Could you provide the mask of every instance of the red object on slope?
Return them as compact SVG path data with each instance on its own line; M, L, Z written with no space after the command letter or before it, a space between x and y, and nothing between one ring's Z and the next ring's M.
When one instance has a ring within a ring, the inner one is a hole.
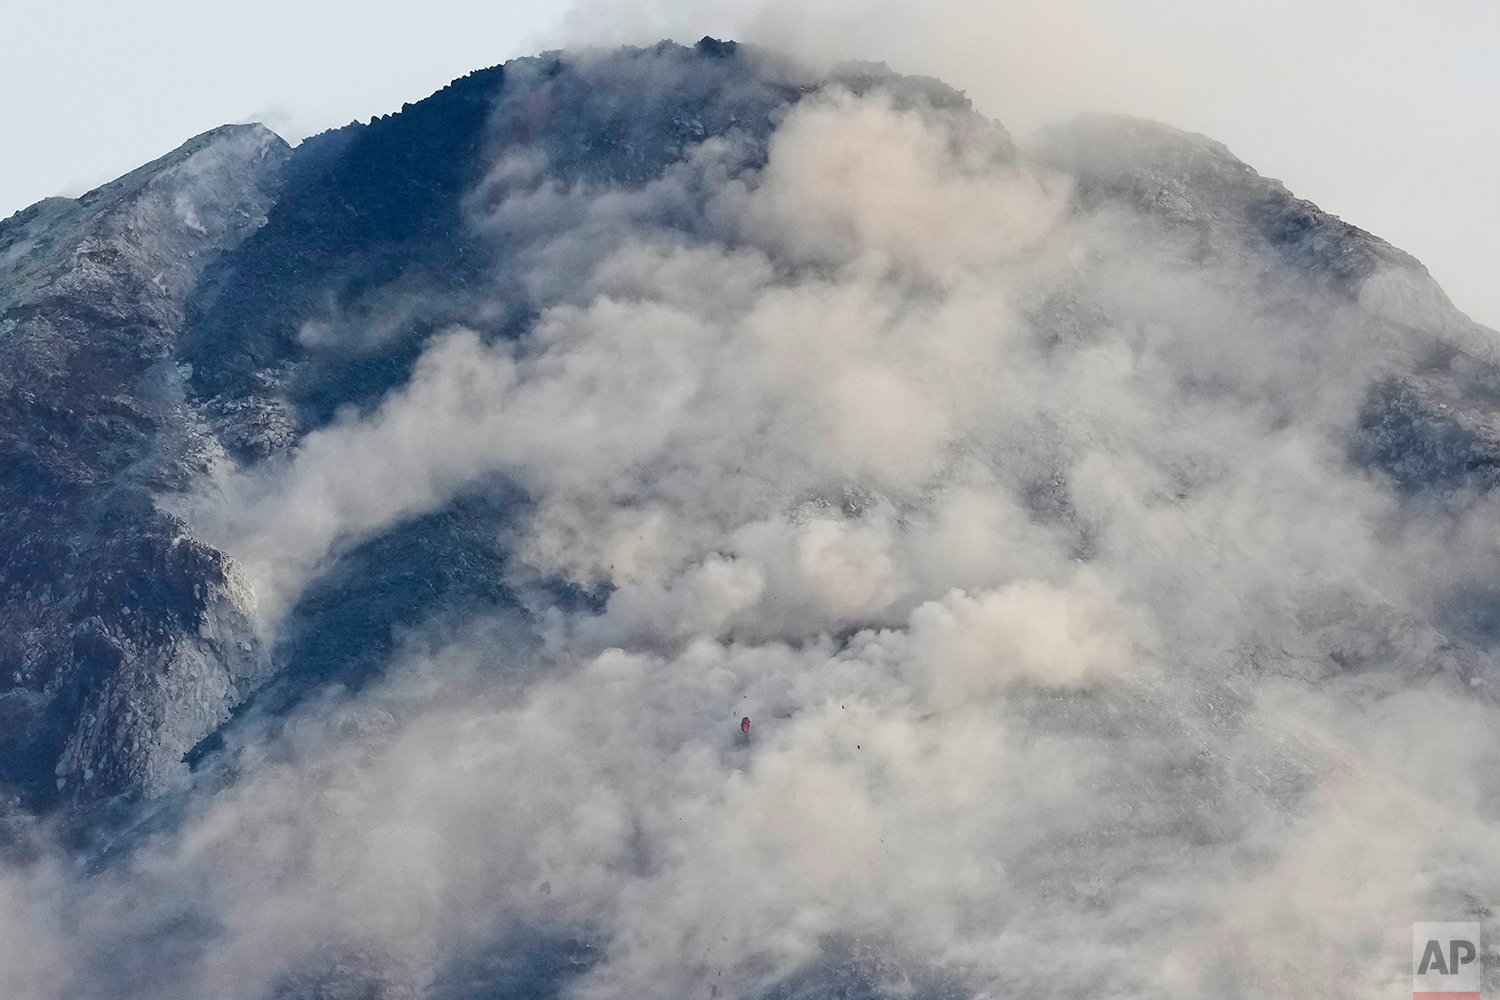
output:
M751 726L751 719L747 716L742 719L740 726L742 733L747 734L750 732Z

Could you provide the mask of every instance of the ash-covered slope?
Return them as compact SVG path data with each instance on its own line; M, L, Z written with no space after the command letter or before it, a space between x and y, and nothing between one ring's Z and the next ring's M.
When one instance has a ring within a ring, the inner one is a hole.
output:
M221 129L83 199L47 201L0 225L4 591L0 629L0 778L27 806L0 816L0 936L31 942L0 957L0 995L33 998L851 997L1377 995L1405 976L1411 919L1493 920L1499 540L1495 532L1500 389L1494 335L1460 316L1415 259L1285 191L1212 141L1145 121L1084 117L1021 145L944 84L859 65L818 77L762 53L707 39L697 45L541 56L478 72L395 114L286 146L258 127ZM57 807L86 833L109 798L119 805L84 869L24 817Z
M186 486L194 463L196 412L186 402L180 359L185 309L205 265L233 248L265 221L289 148L260 126L227 126L197 137L169 155L77 199L48 199L0 224L0 468L0 540L0 777L29 796L44 799L58 791L110 792L160 783L179 766L181 755L245 693L257 667L256 638L245 615L247 595L220 553L194 540L180 521L156 509L154 496Z
M1350 444L1357 460L1385 472L1405 492L1463 505L1500 483L1500 437L1494 422L1494 404L1500 401L1495 335L1458 312L1419 262L1406 253L1292 195L1277 181L1261 177L1218 143L1155 123L1101 116L1088 116L1048 132L1042 157L1079 177L1079 203L1090 211L1122 204L1192 236L1194 260L1207 260L1232 248L1257 247L1267 251L1267 269L1285 269L1307 283L1292 294L1302 308L1321 291L1356 301L1376 324L1403 331L1385 342L1387 350L1398 344L1406 356L1372 387Z

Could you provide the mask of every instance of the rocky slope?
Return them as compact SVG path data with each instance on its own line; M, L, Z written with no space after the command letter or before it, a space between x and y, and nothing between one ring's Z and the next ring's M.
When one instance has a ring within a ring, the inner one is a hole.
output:
M493 239L465 221L486 173L509 146L540 149L558 181L644 185L706 141L732 136L748 169L763 161L769 134L788 106L824 85L737 56L733 45L705 42L693 50L667 46L577 68L558 55L524 59L470 75L398 113L319 135L293 150L261 126L226 126L80 199L43 201L3 223L7 491L7 598L0 697L5 719L0 778L33 802L163 788L183 772L179 762L263 681L276 680L289 689L266 697L281 705L303 688L336 680L357 685L391 652L396 635L439 610L518 608L496 569L504 557L491 540L505 520L505 505L471 505L464 517L438 516L398 527L364 571L365 549L345 556L360 587L323 587L305 598L270 661L248 620L255 603L220 554L193 537L152 499L183 488L188 474L212 464L217 450L252 461L283 453L346 406L368 406L403 381L432 333L459 321L508 337L525 325L530 308L495 256ZM910 98L968 112L963 98L932 80L898 80L881 67L850 67L835 84L856 90L895 85ZM630 99L599 99L600 78L614 79ZM492 313L498 286L510 299L504 314Z
M968 116L967 101L936 82L892 77L881 67L848 67L833 81L811 81L707 41L694 50L665 47L576 64L550 55L475 73L398 113L321 135L293 150L261 126L225 126L79 199L47 199L0 225L5 463L3 626L0 630L0 779L35 802L162 787L181 774L180 760L265 681L291 685L274 704L332 679L357 685L389 655L399 633L440 610L519 608L526 602L502 583L505 553L492 542L519 498L402 524L374 548L359 549L294 611L274 656L262 649L253 624L254 600L223 555L194 537L153 499L180 489L221 450L250 462L283 453L346 407L368 407L403 382L432 334L454 323L513 337L534 315L518 277L526 245L501 246L470 221L495 163L514 147L540 153L557 183L644 186L706 142L733 138L741 171L762 165L774 126L790 105L823 87L896 90L906 100ZM1088 116L1045 133L1039 160L1076 178L1075 211L1084 215L1127 208L1182 238L1185 267L1240 254L1264 255L1267 275L1295 274L1307 286L1271 292L1304 312L1323 293L1362 303L1372 324L1417 331L1420 345L1372 386L1349 443L1353 457L1385 472L1401 491L1462 505L1494 485L1500 376L1491 362L1492 336L1457 313L1414 259L1265 180L1217 143L1149 122ZM1083 308L1073 300L1055 320L1075 324Z
M260 126L227 126L193 139L172 153L78 199L48 199L0 224L0 398L1 536L5 541L0 582L0 771L7 783L37 800L156 786L180 769L181 755L252 687L262 662L246 613L251 599L221 555L192 538L180 521L156 508L155 495L182 487L198 460L197 411L187 401L181 354L187 308L205 266L236 247L266 221L290 149Z

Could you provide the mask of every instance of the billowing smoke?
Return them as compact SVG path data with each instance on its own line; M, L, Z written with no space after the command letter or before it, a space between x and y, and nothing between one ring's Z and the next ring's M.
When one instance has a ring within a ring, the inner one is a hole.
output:
M1128 207L1083 210L1060 156L1018 151L998 127L918 92L831 88L786 112L761 165L731 138L705 140L662 176L638 187L558 182L541 149L507 149L470 199L470 225L505 248L538 315L519 340L455 327L432 339L408 383L372 410L313 431L286 459L228 471L190 503L197 528L235 557L255 587L268 634L332 558L385 529L502 481L528 498L509 539L519 572L605 594L602 608L541 614L536 649L518 664L480 629L437 632L363 694L307 704L276 737L239 748L238 775L121 863L87 876L50 859L18 864L0 880L0 993L17 997L464 996L468 981L577 997L822 996L857 979L870 996L1383 996L1404 988L1412 920L1485 919L1500 890L1500 750L1489 660L1454 647L1433 623L1448 588L1491 564L1493 506L1424 514L1348 459L1348 436L1369 384L1424 346L1232 232L1203 240Z

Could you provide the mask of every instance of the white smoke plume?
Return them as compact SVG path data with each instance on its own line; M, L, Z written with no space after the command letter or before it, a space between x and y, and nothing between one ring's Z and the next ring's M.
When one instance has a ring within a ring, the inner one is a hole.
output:
M565 996L768 996L844 940L875 951L882 990L965 996L1384 996L1403 988L1413 919L1485 919L1500 890L1500 758L1490 662L1453 648L1431 624L1445 589L1493 560L1492 505L1456 517L1415 515L1344 450L1367 384L1420 349L1351 300L1316 291L1249 244L1227 237L1206 251L1130 210L1077 211L1067 171L1022 154L979 118L875 92L812 97L786 114L761 171L743 171L731 142L710 139L659 180L633 190L550 181L536 150L509 151L473 198L473 225L518 250L541 316L518 342L455 328L432 341L408 383L371 412L314 431L284 463L234 471L196 503L197 525L238 559L257 589L268 629L339 551L502 476L529 497L515 549L527 572L609 589L603 612L550 614L533 671L517 674L475 633L428 644L355 700L310 705L273 744L244 748L240 777L120 866L86 879L38 861L0 879L0 933L18 910L37 947L7 948L0 969L6 997L248 997L361 975L391 996L460 996L444 977L465 950L508 938L587 943Z

